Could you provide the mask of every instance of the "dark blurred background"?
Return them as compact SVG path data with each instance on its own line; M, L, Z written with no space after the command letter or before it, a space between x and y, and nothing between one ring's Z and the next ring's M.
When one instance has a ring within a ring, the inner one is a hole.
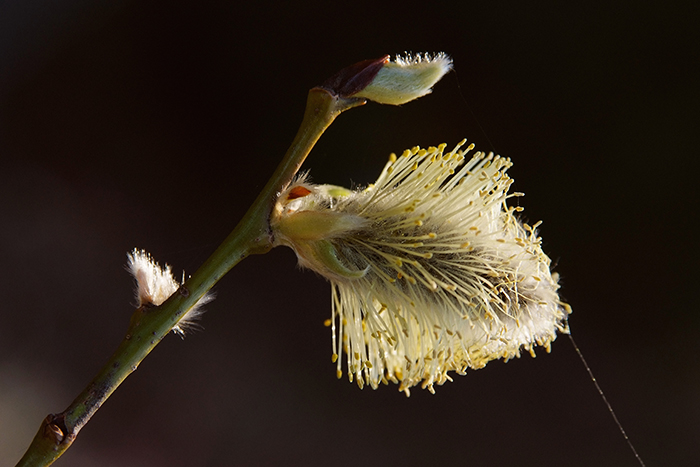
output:
M646 465L697 466L700 434L700 393L697 218L698 78L689 71L697 65L698 11L692 2L495 2L251 2L23 1L0 3L0 465L15 465L48 412L61 412L84 387L122 339L132 310L132 278L124 271L127 251L139 246L179 271L194 272L232 229L274 169L298 129L308 89L354 61L407 51L445 51L453 56L456 70L439 83L432 95L399 108L370 104L342 115L326 133L305 164L316 182L348 185L372 182L390 154L415 145L454 144L466 136L481 148L509 156L527 221L541 220L545 248L562 276L562 295L573 307L571 330ZM552 353L492 364L438 388L436 396L416 388L408 399L392 385L375 391L335 379L330 332L322 323L330 314L330 286L311 272L299 272L291 250L278 249L243 261L214 288L218 296L200 322L205 329L182 340L169 335L96 414L57 466L401 465L534 466L633 466L637 464L566 337L556 340Z

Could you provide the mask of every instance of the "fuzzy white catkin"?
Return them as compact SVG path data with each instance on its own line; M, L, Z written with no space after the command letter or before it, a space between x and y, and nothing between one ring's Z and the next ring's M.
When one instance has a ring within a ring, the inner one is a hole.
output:
M393 154L376 182L367 188L353 191L328 185L314 185L301 178L281 193L271 220L276 244L294 248L300 263L331 281L332 305L333 360L337 362L338 377L342 376L342 360L345 353L349 379L375 388L381 383L395 382L408 396L410 387L419 384L433 392L434 385L450 380L449 371L464 374L468 368L479 369L492 360L519 357L523 348L534 355L534 346L544 346L548 352L557 332L568 332L565 319L571 309L558 297L558 276L550 272L550 260L543 252L535 227L521 223L516 214L521 208L508 206L505 200L520 193L507 194L512 181L505 171L512 165L509 159L477 152L469 160L464 157L474 146L461 150L464 141L447 154L444 145L423 149L416 147L397 157Z
M128 261L127 268L136 281L135 295L139 306L149 305L158 306L165 302L172 294L176 292L181 284L176 281L169 265L162 267L144 250L135 248L132 252L127 254ZM174 332L184 336L186 330L197 326L195 322L204 311L202 306L214 299L212 294L207 293L184 315L173 329Z

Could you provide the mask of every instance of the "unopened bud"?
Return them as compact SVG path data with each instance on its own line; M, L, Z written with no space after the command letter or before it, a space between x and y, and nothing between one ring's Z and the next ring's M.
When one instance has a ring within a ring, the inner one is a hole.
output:
M397 56L395 60L386 62L377 73L371 83L353 96L367 99L382 104L400 105L430 93L433 87L446 73L452 69L452 59L442 52L432 56L428 54L409 55L405 57Z
M182 284L178 283L173 276L170 266L162 267L152 259L151 255L141 249L136 249L127 254L128 262L126 269L132 274L136 281L136 297L138 306L150 305L159 306L165 302L171 295L175 293ZM203 312L202 306L215 298L211 293L207 293L191 308L185 314L173 328L174 332L184 336L185 330L196 327L195 321Z

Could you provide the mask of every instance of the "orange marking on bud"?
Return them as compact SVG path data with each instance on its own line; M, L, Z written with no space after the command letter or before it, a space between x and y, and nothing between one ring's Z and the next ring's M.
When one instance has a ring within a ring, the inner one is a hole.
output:
M306 196L310 194L311 192L310 190L302 186L297 186L293 188L292 188L289 193L287 197L287 200L292 200Z

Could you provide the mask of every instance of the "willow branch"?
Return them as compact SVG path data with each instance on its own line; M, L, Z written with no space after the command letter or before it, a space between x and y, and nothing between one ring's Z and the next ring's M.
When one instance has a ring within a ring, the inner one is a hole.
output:
M273 240L269 226L269 219L277 194L288 185L321 135L340 113L348 109L365 103L364 99L342 97L332 90L314 87L309 93L304 117L298 133L282 161L255 201L236 227L205 263L165 302L157 307L141 306L133 313L127 333L120 345L95 377L65 411L57 414L49 414L43 421L34 439L17 466L22 467L48 466L61 456L73 443L79 432L121 383L177 324L182 317L229 271L239 262L249 255L265 253L271 249Z

